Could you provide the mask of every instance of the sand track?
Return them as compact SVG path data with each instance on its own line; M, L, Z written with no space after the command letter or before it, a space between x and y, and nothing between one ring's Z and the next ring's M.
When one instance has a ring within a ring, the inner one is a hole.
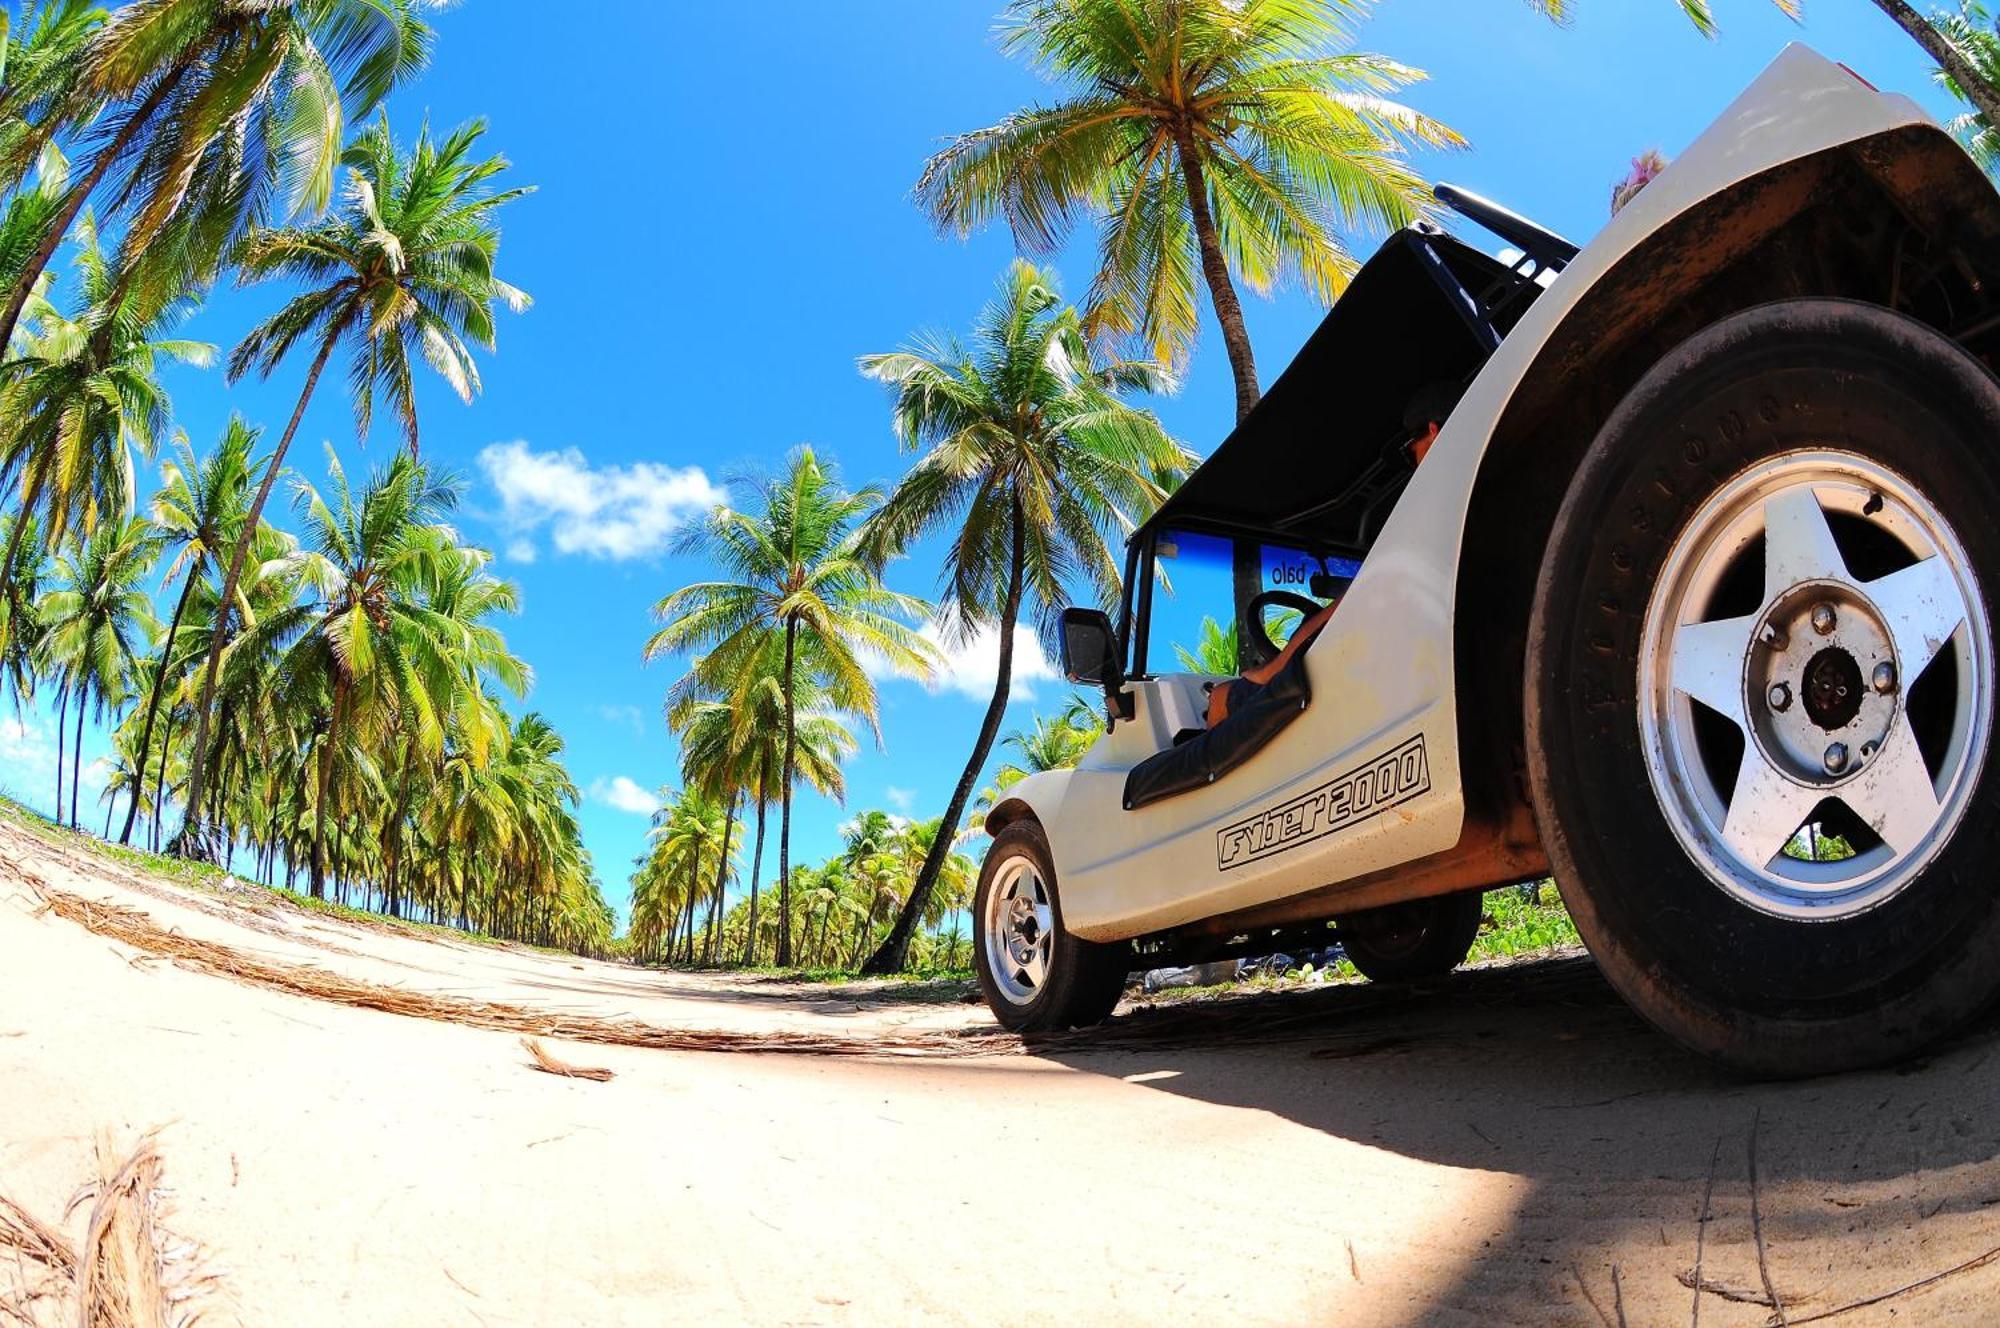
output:
M1793 1324L1880 1295L1832 1323L1988 1323L1999 1295L2000 1173L2000 1033L1988 1025L1908 1067L1797 1084L1757 1085L1725 1076L1652 1035L1579 959L1470 972L1422 989L1345 988L1121 1015L1105 1030L1020 1047L969 1006L885 992L656 972L420 935L175 887L0 820L0 1193L38 1213L60 1213L104 1130L132 1139L155 1127L181 1230L209 1251L227 1298L210 1322L257 1324L958 1323L1049 1315L1114 1323L1609 1324L1687 1323L1699 1245L1702 1324L1767 1323L1766 1275ZM518 1041L526 1033L561 1059L614 1071L607 1083L539 1073Z

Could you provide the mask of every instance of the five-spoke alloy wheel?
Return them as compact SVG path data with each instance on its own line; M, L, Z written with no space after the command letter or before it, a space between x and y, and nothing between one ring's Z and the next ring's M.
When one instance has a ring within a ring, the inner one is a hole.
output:
M1003 827L988 850L972 907L976 926L975 972L988 1006L1003 1026L1016 1031L1046 1031L1098 1023L1110 1014L1120 997L1129 962L1130 946L1087 942L1065 931L1051 856L1042 828L1030 819Z
M2000 566L2000 383L1957 345L1920 323L1875 306L1829 299L1768 304L1724 320L1671 351L1638 381L1599 432L1570 483L1538 585L1525 660L1528 762L1541 832L1577 926L1612 983L1657 1025L1700 1050L1759 1072L1805 1074L1904 1055L1983 1008L2000 989L2000 782L1993 769L1996 659L1990 605Z
M1789 453L1755 465L1721 487L1696 511L1674 541L1648 604L1639 659L1640 720L1652 787L1687 854L1718 884L1750 905L1776 914L1819 919L1852 915L1879 903L1915 879L1957 825L1985 757L1992 704L1990 630L1963 546L1937 508L1910 482L1877 461L1844 452ZM1836 522L1860 556L1891 568L1863 580L1835 536ZM1731 605L1732 581L1752 587L1757 607L1737 615ZM1708 715L1727 721L1733 732L1715 737ZM1931 699L1913 718L1911 694Z

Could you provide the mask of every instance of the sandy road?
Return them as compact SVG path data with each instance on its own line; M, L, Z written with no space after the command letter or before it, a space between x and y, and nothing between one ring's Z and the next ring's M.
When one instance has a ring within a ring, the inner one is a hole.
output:
M1733 1296L1762 1299L1747 1162L1754 1125L1765 1265L1791 1322L1964 1263L2000 1244L2000 1029L1989 1026L1910 1067L1791 1085L1747 1085L1685 1056L1639 1025L1580 960L1471 972L1422 991L1347 988L1120 1016L1107 1034L1030 1054L898 1057L719 1054L552 1042L559 1056L616 1071L606 1084L535 1073L512 1034L329 1004L163 963L46 911L27 882L142 909L162 923L260 956L402 986L701 1029L837 1029L855 1039L979 1026L976 1009L764 982L691 977L388 933L296 912L253 912L143 884L0 823L0 1192L53 1216L85 1173L94 1133L158 1128L183 1231L211 1250L229 1291L216 1322L263 1325L1013 1322L1051 1315L1112 1323L1600 1324L1687 1323L1702 1195L1714 1176L1702 1278ZM2000 1303L2000 1261L1831 1322L1993 1323ZM1767 1306L1705 1295L1702 1324L1762 1324Z

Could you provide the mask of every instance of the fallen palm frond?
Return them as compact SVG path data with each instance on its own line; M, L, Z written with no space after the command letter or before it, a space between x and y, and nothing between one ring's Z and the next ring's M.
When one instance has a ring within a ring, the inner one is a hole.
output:
M99 1138L96 1153L98 1177L80 1190L65 1214L66 1221L88 1206L82 1241L74 1245L58 1228L40 1221L15 1202L0 1197L0 1248L14 1253L12 1261L0 1261L0 1315L28 1328L65 1322L83 1328L192 1328L214 1297L218 1279L204 1267L198 1248L170 1233L170 1214L161 1181L163 1166L152 1134L146 1134L123 1159L108 1136Z
M884 1056L956 1056L1019 1053L1020 1041L995 1029L941 1030L929 1033L843 1035L782 1031L753 1032L667 1028L635 1020L533 1010L514 1004L398 988L312 967L276 964L244 954L226 945L168 928L140 910L76 895L56 888L18 862L13 868L29 889L58 916L80 924L90 931L191 969L331 1003L538 1037L669 1050Z
M1401 1018L1435 1003L1453 1006L1551 1004L1632 1019L1586 957L1510 962L1467 971L1432 983L1327 987L1303 991L1253 992L1130 1012L1101 1027L1019 1037L991 1025L906 1032L836 1033L669 1028L636 1020L537 1010L508 1003L411 990L354 978L311 966L273 963L167 927L143 911L59 890L18 858L7 864L45 909L103 936L192 969L336 1004L559 1040L689 1051L943 1058L1028 1054L1053 1055L1314 1042L1327 1054L1376 1054L1381 1030L1370 1026L1371 1015Z
M560 1060L545 1050L537 1039L523 1036L521 1043L531 1056L534 1068L555 1076L584 1079L600 1082L609 1081L614 1077L614 1072L608 1068L581 1066Z

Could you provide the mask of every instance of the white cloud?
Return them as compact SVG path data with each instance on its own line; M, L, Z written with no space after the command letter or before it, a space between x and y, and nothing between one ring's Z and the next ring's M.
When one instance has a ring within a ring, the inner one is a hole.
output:
M0 782L16 797L40 805L54 779L55 748L47 727L37 718L8 717L0 718Z
M53 751L47 746L47 733L40 721L14 717L0 717L0 758L10 763L46 757Z
M609 723L629 728L642 738L646 733L645 717L638 707L632 705L606 704L595 707L598 716Z
M917 790L891 785L885 789L885 799L900 812L908 813L912 808L917 795Z
M49 801L56 778L57 745L52 724L32 712L24 717L0 716L0 787L21 801L47 813L54 804ZM102 808L100 799L110 774L110 763L100 756L86 761L81 774L81 798L86 820L92 807ZM63 796L66 807L70 788L69 753L64 753Z
M617 775L608 780L600 778L592 782L588 790L589 797L617 810L640 816L650 816L658 810L661 804L655 795L627 776Z
M508 533L507 556L518 563L534 561L534 536L545 529L556 552L615 561L659 554L685 522L723 501L725 494L700 467L677 468L653 462L593 467L577 447L538 452L523 440L488 445L478 454L478 465L501 498L501 521Z
M921 635L937 649L941 661L934 675L923 684L933 693L949 691L982 701L990 700L998 673L999 630L996 626L983 626L964 640L948 640L934 622L921 629ZM1032 700L1036 683L1060 680L1060 675L1045 654L1034 631L1019 624L1015 630L1010 692L1010 700ZM878 657L863 660L871 675L878 679L903 676Z

